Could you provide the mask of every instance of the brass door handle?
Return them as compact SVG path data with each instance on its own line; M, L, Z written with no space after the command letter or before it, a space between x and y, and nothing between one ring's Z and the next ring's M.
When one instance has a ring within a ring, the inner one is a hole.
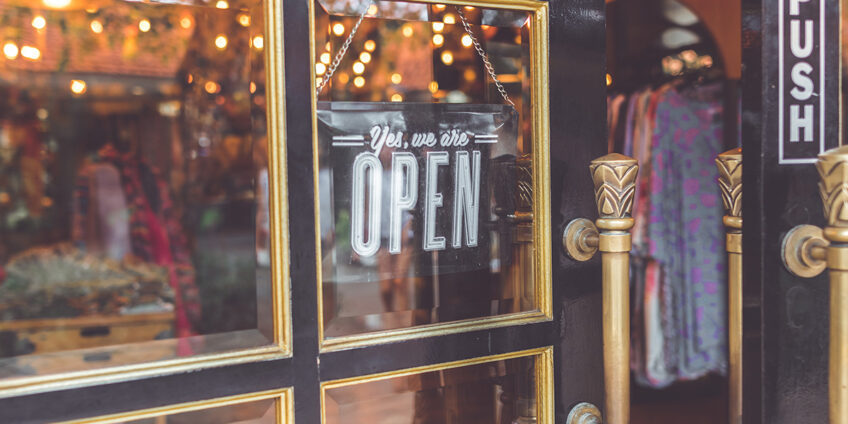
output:
M782 259L787 269L796 276L809 278L818 275L827 267L830 277L830 325L829 348L829 423L834 424L848 424L848 145L821 153L816 164L820 179L818 185L823 203L827 226L823 229L810 225L800 225L790 230L784 238L782 245Z
M594 185L595 198L599 215L594 224L587 219L579 218L570 222L564 232L562 242L569 256L578 261L588 261L599 249L602 257L604 379L606 393L605 412L607 424L625 424L629 423L630 407L630 370L629 256L631 248L631 236L629 232L634 223L631 214L635 192L638 167L636 159L614 153L591 161L589 166Z
M728 379L729 424L742 424L742 308L742 154L741 147L720 154L716 159L719 175L718 181L724 206L726 211L723 221L726 228L726 250L728 257Z

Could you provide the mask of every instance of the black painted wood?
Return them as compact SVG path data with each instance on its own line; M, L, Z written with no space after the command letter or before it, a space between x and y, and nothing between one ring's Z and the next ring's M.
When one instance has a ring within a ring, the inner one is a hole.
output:
M299 423L320 423L319 382L335 379L554 345L556 422L563 422L573 405L585 401L603 406L600 274L600 260L577 263L566 258L559 244L564 224L577 217L596 217L588 161L606 153L605 50L605 0L555 0L550 2L550 81L553 298L553 321L435 337L329 353L319 354L317 332L317 294L315 256L312 133L311 122L309 44L307 0L285 1L283 8L284 19L286 90L286 132L289 193L293 330L293 354L292 358L222 367L98 386L57 391L0 400L0 423L43 422L115 413L290 386L294 386L295 420Z

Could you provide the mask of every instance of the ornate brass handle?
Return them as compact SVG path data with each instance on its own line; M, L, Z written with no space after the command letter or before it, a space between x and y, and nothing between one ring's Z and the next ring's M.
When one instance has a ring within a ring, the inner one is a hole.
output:
M742 424L742 265L742 156L741 147L720 154L715 160L720 174L718 181L726 213L723 219L726 229L726 249L728 256L728 320L729 398L729 424Z
M629 423L630 401L630 380L629 357L630 340L629 285L629 254L631 247L631 236L629 232L634 223L631 213L635 193L638 164L633 158L614 153L594 160L589 165L594 184L595 199L599 215L594 225L588 219L579 218L569 222L563 236L563 244L570 257L582 261L589 260L599 249L602 255L603 327L604 365L606 398L605 411L607 424L625 424Z
M816 166L820 176L819 189L823 203L827 225L822 232L820 228L810 225L801 225L794 228L785 236L782 247L782 258L787 270L800 277L813 277L821 273L825 268L829 268L830 280L829 394L829 423L834 424L848 424L848 145L825 152L819 156Z

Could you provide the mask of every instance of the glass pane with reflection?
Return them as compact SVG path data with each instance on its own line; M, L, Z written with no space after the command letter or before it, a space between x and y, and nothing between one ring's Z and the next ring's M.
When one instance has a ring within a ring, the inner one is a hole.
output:
M266 129L265 123L262 16L260 0L207 2L177 1L162 3L110 0L0 0L1 53L0 60L0 379L136 363L267 345L272 341Z
M171 414L150 418L122 421L117 422L129 424L193 424L197 423L212 424L272 424L277 423L278 400L268 399L242 403L231 405Z
M323 329L328 338L538 310L533 231L533 140L531 108L531 16L530 12L420 3L319 0L315 4L315 77L319 84L318 137ZM473 44L477 38L504 89L502 96ZM372 159L359 177L353 164L366 155ZM334 58L349 39L349 47L334 70ZM428 157L441 154L444 161L432 167ZM363 10L368 11L355 33L351 34ZM459 134L459 142L448 147L451 139L442 136ZM407 187L394 192L393 183ZM474 182L461 190L461 181ZM465 16L469 30L461 24ZM394 162L406 156L408 162Z
M534 357L523 357L398 377L384 378L379 380L328 388L324 396L325 424L357 424L361 423L378 424L528 424L537 422L537 401L536 361Z

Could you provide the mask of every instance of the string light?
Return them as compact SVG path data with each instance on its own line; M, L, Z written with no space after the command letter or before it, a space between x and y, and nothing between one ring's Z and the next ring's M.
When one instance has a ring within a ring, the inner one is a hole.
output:
M368 9L367 13L369 16L373 16L377 14L378 12L378 8L376 4L371 4Z
M257 89L257 86L255 82L251 81L249 85L249 90L251 94L255 93Z
M446 24L455 24L455 18L453 14L446 14L443 19L443 22Z
M146 19L142 19L138 24L139 30L143 32L147 32L151 29L151 25L150 21Z
M402 33L405 37L410 38L413 34L413 29L411 25L407 24L404 24L402 28Z
M461 39L461 41L462 45L466 47L470 47L473 43L472 39L469 34L464 34Z
M446 65L448 65L448 66L452 64L454 60L453 54L449 51L446 51L442 53L441 58L442 62Z
M442 22L433 22L432 24L432 28L434 32L441 32L444 28L444 23Z
M325 49L326 51L330 51L331 46L331 42L329 41L328 40L325 44Z
M221 50L225 49L227 46L228 41L225 35L221 34L215 38L214 42L216 47Z
M469 11L471 11L475 9L474 7L470 6L465 6L464 8Z
M206 92L210 94L214 94L218 92L220 89L220 87L216 82L212 81L208 81L204 84L204 88Z
M376 46L376 45L375 41L371 40L367 40L364 44L365 51L372 52L375 50Z
M607 86L611 86L612 82L612 78L611 74L607 73L606 76L606 84Z
M367 52L362 52L360 55L360 61L365 64L370 63L371 59L371 54Z
M194 79L192 74L189 73L186 78L186 80L188 84L192 84L193 80Z
M18 57L19 51L18 47L15 43L11 42L7 42L3 47L3 52L7 59L12 60Z
M185 29L189 29L190 28L192 24L192 20L188 16L184 16L180 21L180 26Z
M248 27L250 24L250 16L246 14L243 13L238 15L237 19L239 24L244 27Z
M262 49L264 46L264 40L263 36L259 35L258 35L253 38L253 44L254 48L258 49Z
M398 93L396 93L391 96L391 101L394 102L401 102L403 99L402 95Z
M465 70L463 74L463 78L467 81L471 82L475 80L476 78L476 73L473 69L469 68Z
M345 30L345 29L344 25L340 23L337 23L332 26L332 30L335 35L340 36L344 34Z
M444 41L444 39L443 35L439 34L434 34L432 40L433 40L433 44L438 47L443 45Z
M341 84L346 84L349 82L350 78L348 74L344 72L342 72L338 74L338 79Z
M91 30L95 33L98 34L102 33L104 28L103 27L102 23L98 20L97 21L96 19L91 21L90 26Z
M358 61L357 61L353 64L352 68L353 72L358 75L358 74L362 74L364 72L365 68L364 64Z
M359 88L363 87L365 83L365 79L361 76L357 76L354 80L354 85Z
M64 8L70 5L71 1L72 0L42 0L42 3L46 6L50 8Z
M400 84L402 81L402 76L398 73L393 73L390 78L391 82L395 84Z
M20 50L20 54L25 58L32 60L36 60L41 57L41 53L39 49L35 47L29 46L23 46Z
M229 5L227 1L223 0L218 0L216 3L215 7L221 9L225 9L229 8Z
M443 4L436 4L434 7L434 9L438 10L442 10L445 9L446 6Z
M32 27L39 30L44 29L46 26L46 20L43 16L39 15L34 17L31 23Z
M87 85L85 81L73 79L70 83L70 90L75 94L79 95L85 93L87 89Z
M315 66L315 71L317 75L323 75L326 71L326 65L322 63L317 63Z
M439 87L438 83L436 81L432 81L428 84L428 88L430 92L434 94L438 91Z
M320 54L320 62L322 62L324 64L329 64L331 59L331 57L330 53L325 53L327 52Z

